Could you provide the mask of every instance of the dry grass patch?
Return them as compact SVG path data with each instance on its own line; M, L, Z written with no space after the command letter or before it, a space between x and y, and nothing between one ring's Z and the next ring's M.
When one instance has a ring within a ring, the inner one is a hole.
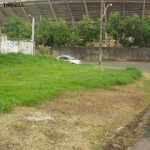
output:
M19 150L21 149L30 150L28 149L37 150L98 150L103 143L113 134L116 129L125 124L130 122L136 115L143 111L147 104L145 101L147 95L143 88L143 79L137 82L141 85L140 88L137 88L136 83L130 85L124 86L117 86L111 87L107 89L101 89L85 91L84 90L80 91L68 92L59 96L59 97L50 102L48 101L42 105L40 105L36 108L30 107L16 107L12 114L1 114L0 119L0 145L1 149L6 150L10 149ZM129 145L128 141L124 144Z
M134 117L141 112L146 106L144 99L146 95L142 89L143 88L137 88L136 84L131 84L133 85L123 86L124 87L117 86L104 90L81 91L71 92L61 96L52 102L48 102L47 104L42 106L47 112L54 112L61 115L66 118L66 122L73 125L76 129L80 130L85 137L89 140L93 148L93 149L97 149L117 128L127 123Z

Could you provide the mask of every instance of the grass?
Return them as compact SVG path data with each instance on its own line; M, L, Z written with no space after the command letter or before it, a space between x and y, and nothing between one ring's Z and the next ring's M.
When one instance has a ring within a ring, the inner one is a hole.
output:
M144 81L143 80L144 84L143 87L144 85L144 89L148 94L147 95L147 99L146 100L149 106L150 104L150 72L148 72L144 74L145 78L143 79Z
M89 65L75 65L62 61L58 61L54 58L43 56L34 56L21 54L15 54L11 53L9 54L0 54L0 112L7 112L11 111L14 106L18 105L22 105L31 106L45 100L51 99L57 96L60 92L64 92L70 90L74 90L100 88L105 88L115 84L123 85L128 84L132 82L143 74L139 70L135 68L119 69L110 69L102 67L95 66Z

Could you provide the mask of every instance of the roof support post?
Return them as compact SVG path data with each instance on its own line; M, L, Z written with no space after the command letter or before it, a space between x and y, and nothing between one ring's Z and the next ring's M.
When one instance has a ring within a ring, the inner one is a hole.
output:
M86 16L89 17L88 8L87 7L86 0L84 0L84 4L86 12Z
M13 11L10 6L9 9L10 10L13 15L14 13Z
M69 5L68 0L66 0L66 3L71 17L72 23L73 25L74 19L74 18Z
M125 19L125 0L123 0L123 19Z
M30 20L24 8L22 7L21 7L24 13L26 18L27 18L28 22L30 22Z
M50 0L48 0L49 4L53 14L55 21L57 21L57 19L53 8Z
M145 6L146 0L143 0L143 7L142 18L144 18L145 14Z
M41 13L39 8L36 3L35 1L34 3L38 11L40 20L41 22Z

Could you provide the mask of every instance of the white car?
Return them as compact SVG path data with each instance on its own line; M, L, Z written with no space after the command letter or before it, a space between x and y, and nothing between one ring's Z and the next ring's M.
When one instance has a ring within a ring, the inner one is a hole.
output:
M68 55L60 55L62 56L58 56L57 59L58 60L62 60L67 61L73 64L82 64L82 61L74 58Z

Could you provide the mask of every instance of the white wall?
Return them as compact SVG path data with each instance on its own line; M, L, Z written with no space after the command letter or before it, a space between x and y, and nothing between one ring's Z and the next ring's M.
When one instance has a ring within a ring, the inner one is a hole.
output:
M31 54L31 55L35 53L35 51L34 42L20 41L19 40L18 51L23 53L26 54Z
M4 53L15 52L13 53L21 52L25 54L29 54L33 55L35 51L35 47L34 44L35 46L34 42L26 41L21 41L23 40L17 41L13 41L7 40L7 35L0 35L0 53Z

